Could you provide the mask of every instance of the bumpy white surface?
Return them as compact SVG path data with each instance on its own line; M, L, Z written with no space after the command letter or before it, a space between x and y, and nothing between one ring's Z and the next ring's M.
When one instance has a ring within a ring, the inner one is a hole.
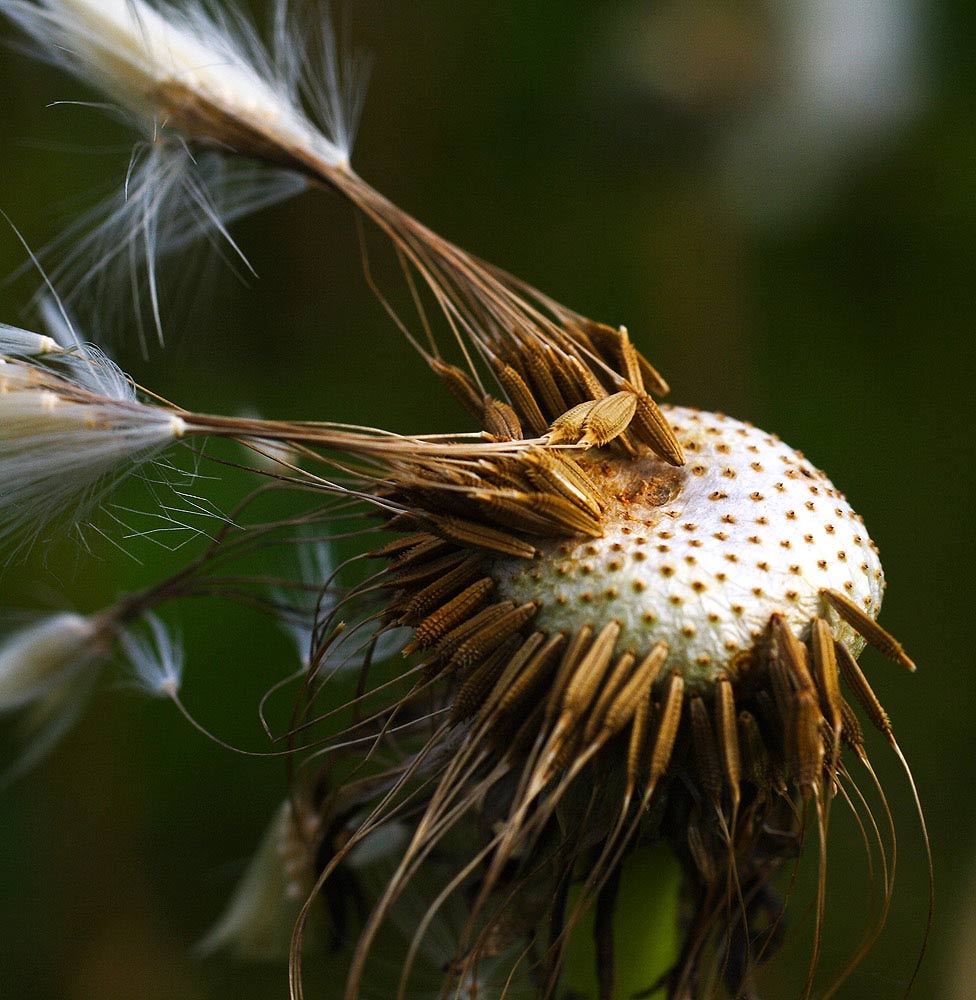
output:
M751 648L764 632L772 613L783 614L799 635L806 636L811 618L821 614L832 623L834 634L858 654L863 643L837 618L820 595L824 588L842 592L874 618L880 609L885 582L877 552L859 517L823 473L774 436L723 415L676 407L664 409L686 453L687 465L676 470L650 456L635 462L593 454L581 463L613 499L605 517L604 538L545 544L541 560L500 562L495 571L500 596L522 602L538 597L543 603L534 627L573 632L588 622L597 628L615 618L622 626L619 648L632 648L638 655L662 639L669 644L668 669L680 669L693 688L711 682L721 671L735 672L734 657Z

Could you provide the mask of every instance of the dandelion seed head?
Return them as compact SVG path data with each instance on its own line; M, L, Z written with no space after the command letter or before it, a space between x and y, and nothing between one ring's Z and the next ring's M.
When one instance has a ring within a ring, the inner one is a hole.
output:
M334 40L325 29L325 87L316 95L301 79L307 60L281 5L276 5L271 56L244 20L206 7L139 0L0 0L4 9L60 63L106 91L140 122L145 140L130 165L123 206L109 211L118 238L81 278L97 273L108 260L143 261L156 329L161 328L154 257L191 239L200 226L229 240L225 214L195 172L201 149L220 166L229 153L293 172L340 193L385 233L398 253L425 336L415 336L381 292L388 314L480 427L482 434L403 438L361 428L210 417L145 405L111 362L74 341L70 356L49 364L6 363L0 373L0 512L9 521L92 507L120 476L188 432L297 445L337 480L307 472L309 485L342 497L343 518L361 500L398 536L365 554L382 564L357 585L336 590L330 554L310 548L300 579L272 596L307 660L288 744L310 752L292 771L295 784L238 891L204 945L254 953L291 936L283 919L341 866L347 874L359 845L402 822L409 836L354 946L345 997L356 1000L380 931L412 881L447 879L415 929L399 978L402 996L426 931L450 898L462 903L464 930L443 971L456 996L489 994L479 963L515 951L511 972L551 932L548 952L532 956L540 995L556 987L566 931L594 904L601 995L612 994L614 882L628 853L648 840L667 841L680 861L688 904L680 956L663 986L672 998L698 990L753 996L757 971L783 935L772 880L805 840L819 840L813 948L804 996L812 993L823 936L830 801L849 804L873 856L875 832L885 902L843 975L854 967L884 923L893 890L894 856L859 789L851 797L846 752L872 776L863 731L840 683L904 763L887 715L856 660L865 640L912 670L902 646L876 622L885 583L876 550L845 498L800 455L765 433L719 415L658 405L668 386L622 328L594 322L443 240L371 188L348 167L351 127ZM141 683L155 693L175 694L183 659L157 621L121 639ZM315 707L328 679L352 661L363 665L354 700L329 712ZM438 303L466 368L448 362L424 305L425 288ZM412 631L399 659L374 672L364 659L403 627ZM294 792L325 753L313 782L323 814L305 815ZM304 908L291 941L291 986L300 997ZM341 714L354 720L337 741L312 735ZM367 745L368 771L334 766ZM189 210L166 226L170 196ZM576 877L583 881L576 903L565 891ZM238 207L252 207L258 196L247 187Z
M867 642L911 670L915 667L898 642L876 622L885 586L877 551L861 520L826 476L776 437L723 415L673 406L643 411L631 388L582 401L571 394L558 403L542 375L532 375L543 390L518 396L519 413L551 420L547 440L591 447L558 454L531 445L507 459L445 466L404 482L397 497L423 514L396 526L413 533L375 553L390 559L389 586L399 588L388 616L415 631L403 654L422 653L421 668L450 706L445 735L430 740L449 760L495 761L518 776L516 789L495 776L457 775L448 764L400 868L406 870L443 835L420 836L440 821L440 800L466 799L490 834L475 839L489 859L470 912L483 926L477 942L517 939L545 921L570 921L565 899L553 899L545 877L532 881L551 845L565 879L581 866L586 884L572 917L594 904L602 931L600 976L613 976L606 887L631 849L658 837L669 842L681 862L687 899L705 901L690 928L670 995L679 997L710 954L725 955L716 971L732 996L745 992L770 954L737 934L739 919L763 940L780 919L771 880L815 821L820 845L813 971L823 935L828 800L838 786L843 743L866 763L865 738L840 682L899 754L888 718L855 660ZM348 1000L373 946L372 924L358 945ZM476 945L457 967L457 983L478 966ZM375 912L390 911L401 891L392 880ZM492 906L493 895L520 900L517 916ZM632 438L630 422L642 421L647 448ZM453 520L440 514L440 503L457 514ZM588 789L608 790L594 800Z

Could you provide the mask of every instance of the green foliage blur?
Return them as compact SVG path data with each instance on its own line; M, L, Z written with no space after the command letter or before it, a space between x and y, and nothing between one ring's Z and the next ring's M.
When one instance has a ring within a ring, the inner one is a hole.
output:
M363 0L348 5L354 37L375 59L355 164L368 181L442 234L594 318L622 324L671 382L673 400L750 420L806 452L846 492L881 548L889 584L882 620L920 664L917 676L903 674L869 650L864 661L914 768L932 834L939 890L932 939L914 996L968 1000L976 945L976 830L973 653L973 264L976 253L976 143L972 5L884 0L845 5L834 0L611 2L497 0L489 4ZM261 1000L286 993L283 967L197 959L191 949L216 916L285 789L283 764L231 756L190 730L169 704L108 690L45 763L0 796L0 996L59 1000ZM259 278L244 281L200 256L201 282L185 281L166 307L167 349L140 356L118 303L98 304L102 337L134 377L189 408L375 425L405 431L460 429L464 418L399 336L363 282L353 214L334 197L311 192L232 227ZM0 204L33 247L42 248L99 193L122 183L129 135L92 109L49 105L94 97L74 81L6 47L0 54ZM181 606L188 654L184 699L203 723L234 744L261 748L256 701L291 665L290 650L274 628L237 607ZM87 612L176 565L197 543L173 554L154 541L119 538L123 550L60 545L42 561L14 562L0 574L0 609L49 606L59 600ZM926 920L924 855L906 783L878 738L873 753L899 822L898 886L887 931L838 996L866 1000L902 996ZM825 975L839 968L860 940L869 882L860 834L838 808L831 837ZM785 952L765 980L768 998L792 996L804 977L812 919L800 882ZM620 921L629 933L650 923L643 910L656 887L646 868L635 868ZM0 287L0 319L16 323L39 280L32 272ZM26 257L11 228L0 223L0 275L20 269ZM242 491L230 475L200 488L222 510ZM396 271L376 240L377 271L394 288ZM336 985L323 981L312 995L331 1000Z

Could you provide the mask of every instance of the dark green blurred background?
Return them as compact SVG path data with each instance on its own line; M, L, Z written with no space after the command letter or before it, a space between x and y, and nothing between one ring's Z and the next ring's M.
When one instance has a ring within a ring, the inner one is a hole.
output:
M976 156L973 4L908 0L616 3L497 0L489 4L371 0L350 5L354 36L376 59L355 161L365 178L439 232L595 318L623 324L671 382L674 400L751 420L806 452L846 492L881 548L890 585L882 622L904 642L921 669L910 677L869 652L866 662L917 776L931 829L939 883L931 949L914 996L969 1000L976 988L976 761L974 660L970 635L973 594L973 297L976 242ZM100 693L84 720L47 762L0 797L0 995L65 1000L247 1000L285 995L282 968L193 959L189 950L217 913L285 787L281 765L231 757L189 730L168 705L112 691ZM115 355L141 382L191 408L373 424L403 430L459 429L462 419L388 321L361 279L352 213L332 197L310 193L233 227L260 278L244 285L224 269L168 311L169 349L143 361L130 340L116 338ZM34 247L43 247L95 192L122 183L128 135L92 111L47 104L92 96L66 77L5 49L0 57L0 204ZM182 608L189 658L183 697L202 721L234 743L258 747L257 698L281 674L288 651L274 630L233 607ZM925 917L923 854L904 781L877 739L875 757L900 819L899 884L887 932L839 995L864 1000L901 997ZM136 539L125 558L102 545L93 558L64 545L44 565L17 563L0 576L0 607L48 606L57 596L90 611L179 559ZM831 838L828 970L858 941L867 876L856 832L842 820ZM790 996L801 977L811 922L801 904L792 913L797 939L768 981L768 998ZM32 276L0 289L0 318L16 323L37 280ZM0 228L0 274L21 266L25 254L11 231ZM242 488L232 477L206 489L225 508Z

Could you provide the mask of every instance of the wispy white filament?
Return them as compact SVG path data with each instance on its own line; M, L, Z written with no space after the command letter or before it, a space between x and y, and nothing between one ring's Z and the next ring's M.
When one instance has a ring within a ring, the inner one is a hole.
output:
M131 628L124 630L119 637L119 642L127 661L127 665L138 686L150 694L159 697L172 697L179 693L184 665L184 650L181 642L156 615L146 614L145 619L145 630L141 631Z
M98 314L104 318L106 304L118 300L120 276L162 337L161 298L156 269L158 258L200 239L227 243L243 259L226 226L235 218L296 194L306 183L298 173L225 157L228 150L285 163L295 154L343 171L347 167L362 101L364 76L354 60L340 58L326 9L301 21L279 0L273 4L273 43L270 51L244 17L205 2L149 3L142 0L0 0L0 8L33 38L41 55L105 92L143 138L135 147L121 190L73 226L49 250L66 250L53 276L75 301L91 290L98 296ZM112 297L97 295L102 275L112 283Z
M98 679L97 661L90 664L93 669L76 669L62 682L52 687L26 706L17 719L14 728L15 741L20 745L20 750L0 776L0 788L33 769L63 738L78 721L86 709Z
M306 188L306 180L294 172L257 165L247 160L237 160L213 150L193 151L162 129L155 140L141 141L134 147L125 177L118 189L75 221L44 251L46 257L60 257L52 269L52 280L65 291L65 301L94 315L105 329L131 327L128 297L135 307L136 335L145 354L148 340L145 319L159 341L163 340L163 315L170 300L192 298L200 277L195 268L180 269L177 288L162 289L157 270L160 259L200 243L229 247L228 260L248 271L252 268L228 228L238 218L294 196Z
M72 357L62 377L38 366L0 358L0 543L64 517L77 521L87 516L119 481L183 435L185 429L181 417L164 408L146 405L137 400L134 387L109 359L92 349Z
M278 621L291 640L303 666L308 667L315 640L317 622L329 618L335 606L333 573L335 568L329 543L322 539L310 539L297 545L296 552L299 573L298 580L302 586L302 595L297 601L290 589L276 588L271 594L281 609ZM311 590L314 596L308 597L305 590Z

